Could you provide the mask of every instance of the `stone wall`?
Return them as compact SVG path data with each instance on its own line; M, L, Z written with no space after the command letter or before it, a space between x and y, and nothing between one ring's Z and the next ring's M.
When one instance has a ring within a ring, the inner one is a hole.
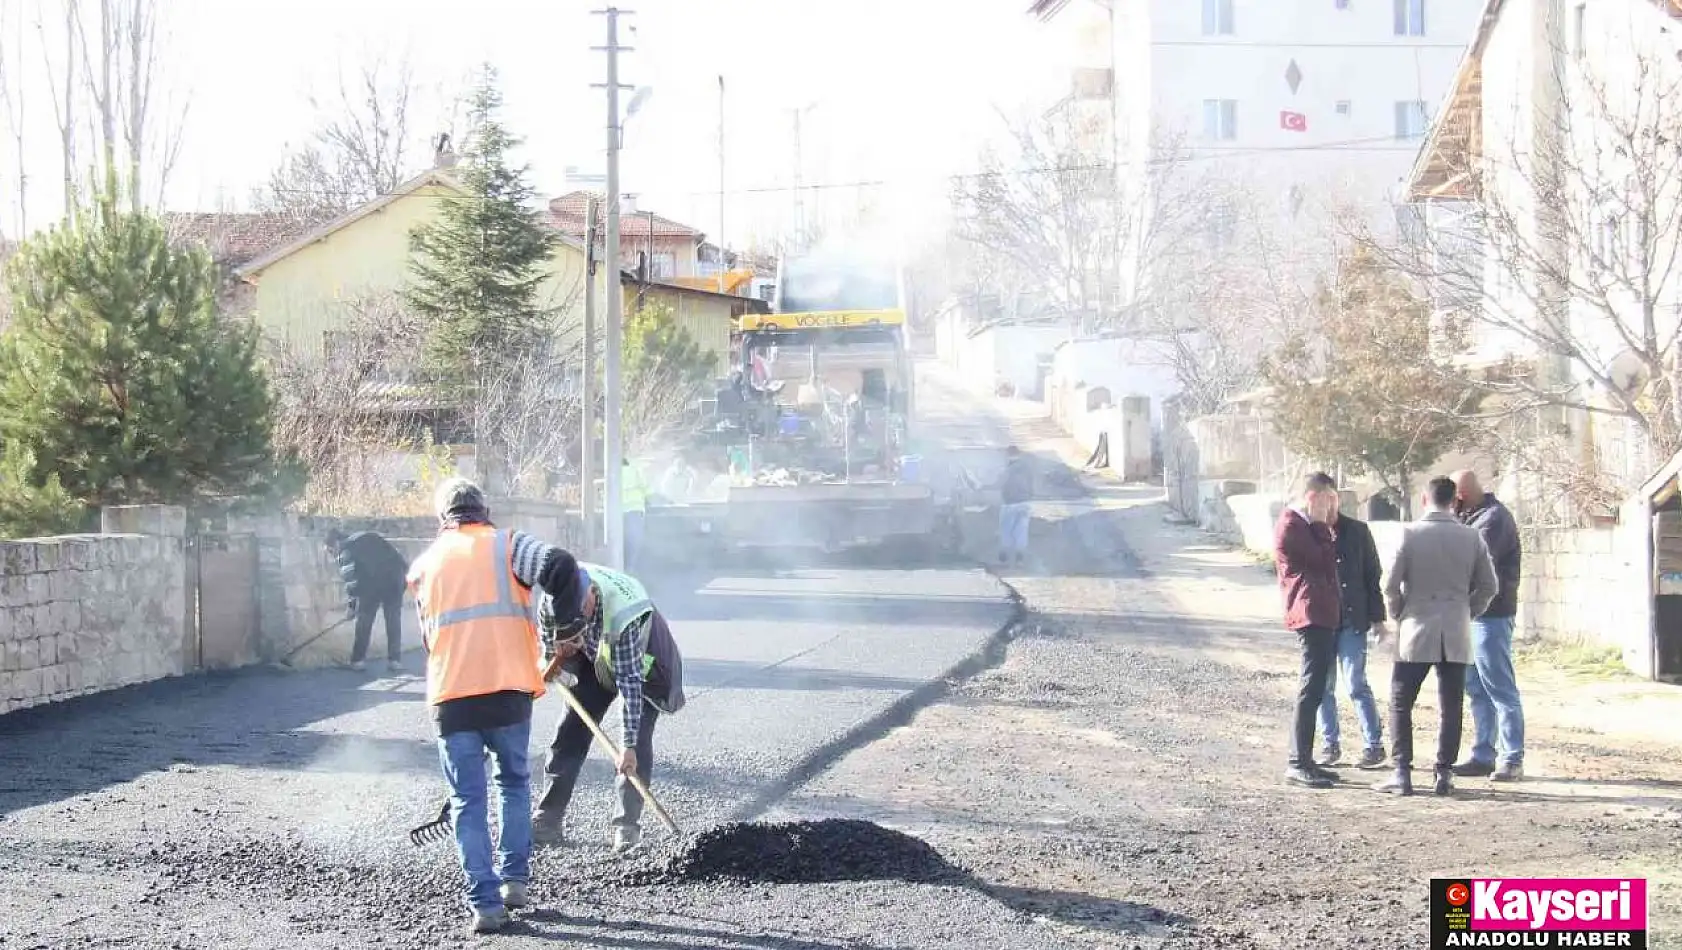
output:
M1645 525L1625 523L1611 528L1564 528L1527 532L1524 541L1524 566L1519 593L1518 636L1615 648L1620 652L1627 667L1641 675L1651 675L1650 637L1652 604L1649 582L1650 565Z
M286 661L298 668L346 661L354 638L354 623L345 622L345 599L337 568L321 542L330 529L381 531L412 560L437 535L435 519L342 519L229 514L206 521L196 518L190 545L185 512L179 508L134 505L102 511L102 533L0 542L0 714L94 692L196 671L201 667ZM256 561L247 601L212 618L207 601L202 632L197 604L198 561L230 548L249 558L254 547ZM549 542L575 548L582 533L577 511L553 503L507 500L492 503L498 525L528 531ZM406 602L402 614L405 650L420 648L418 626L412 604ZM383 620L373 632L370 654L376 660L385 658ZM239 545L211 545L212 537L243 540ZM214 660L207 645L214 637L221 660Z
M188 615L185 581L184 516L180 509L146 507L112 510L104 520L107 533L0 542L0 713L183 673L192 661L186 640ZM116 533L113 529L126 526L153 530L152 534Z

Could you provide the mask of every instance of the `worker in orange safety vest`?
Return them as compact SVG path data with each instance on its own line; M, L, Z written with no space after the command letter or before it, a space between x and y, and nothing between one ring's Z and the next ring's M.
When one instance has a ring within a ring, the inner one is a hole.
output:
M509 922L509 910L527 906L532 842L530 776L528 754L533 701L544 694L540 640L529 609L533 587L549 592L561 603L579 602L577 561L571 554L522 532L502 530L492 525L483 491L472 482L458 477L441 485L434 499L442 530L430 547L413 562L406 579L416 599L427 658L427 699L436 720L441 765L451 788L452 822L476 934L499 930ZM500 795L501 839L493 866L486 770L488 751Z

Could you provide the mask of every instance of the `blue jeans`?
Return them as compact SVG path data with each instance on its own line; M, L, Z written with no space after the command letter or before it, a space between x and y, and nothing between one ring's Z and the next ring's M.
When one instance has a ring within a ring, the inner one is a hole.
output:
M1024 554L1027 546L1029 525L1031 520L1031 504L1026 502L1006 504L1000 505L999 538L999 547L1002 555Z
M502 907L500 887L503 882L529 882L529 861L532 848L531 793L528 754L530 720L492 730L455 732L438 739L441 765L452 790L452 820L461 864L468 882L468 902L474 910L490 910ZM495 778L500 794L501 837L493 868L491 831L489 825L486 762L487 749L496 763Z
M1382 727L1374 695L1369 684L1366 671L1367 649L1367 632L1344 626L1337 631L1337 663L1328 677L1319 711L1320 725L1326 747L1342 747L1336 689L1340 673L1347 686L1347 692L1354 706L1365 749L1377 749L1382 747Z
M1524 719L1512 658L1513 617L1493 618L1474 619L1472 626L1473 669L1468 671L1466 691L1473 716L1475 738L1470 759L1478 763L1523 765Z

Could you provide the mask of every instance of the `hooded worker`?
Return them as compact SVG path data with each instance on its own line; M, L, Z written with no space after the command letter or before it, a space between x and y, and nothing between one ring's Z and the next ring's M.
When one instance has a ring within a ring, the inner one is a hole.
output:
M546 678L568 684L585 713L598 723L616 697L622 700L620 755L616 763L618 803L612 819L614 852L625 852L640 843L643 799L626 777L634 774L647 786L652 776L654 727L661 713L677 713L685 703L681 655L665 620L654 605L643 585L630 575L594 564L580 563L576 588L581 592L575 602L545 594L539 598L539 623L548 659ZM593 737L589 727L570 706L558 725L546 767L549 779L534 820L534 834L539 843L558 845L563 841L563 820Z
M578 602L578 567L572 555L522 532L495 528L481 488L459 477L440 486L435 498L441 533L410 567L406 580L416 599L427 660L427 699L436 722L441 763L451 788L452 822L476 933L498 931L509 922L508 910L527 906L531 839L528 750L533 701L544 694L540 641L529 610L533 587L564 603ZM488 817L487 752L500 795L501 841L494 851Z

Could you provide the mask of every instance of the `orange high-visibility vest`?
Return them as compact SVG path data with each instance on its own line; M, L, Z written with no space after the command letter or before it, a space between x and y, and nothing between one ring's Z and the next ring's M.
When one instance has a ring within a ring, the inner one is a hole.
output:
M452 700L507 691L529 692L534 698L544 695L539 637L530 612L530 592L513 575L511 535L488 525L468 525L444 532L413 564L407 578L419 609L423 640L428 651L428 703L435 705Z

